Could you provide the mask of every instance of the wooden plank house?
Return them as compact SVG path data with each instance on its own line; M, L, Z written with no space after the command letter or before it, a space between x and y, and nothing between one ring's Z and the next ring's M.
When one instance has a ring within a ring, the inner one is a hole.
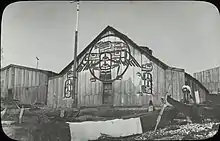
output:
M167 92L178 101L183 98L181 88L187 81L191 81L191 84L199 84L196 80L188 74L185 73L184 69L181 69L168 66L157 58L153 56L152 51L147 47L139 46L126 36L110 26L107 26L77 57L77 86L75 90L76 94L73 99L66 100L64 97L71 96L71 91L73 91L71 74L72 72L73 61L70 62L57 76L49 78L48 87L48 97L47 102L48 106L56 108L62 107L62 108L87 106L88 107L92 106L109 105L117 107L134 107L147 106L151 99L156 106L162 106L161 99ZM201 94L205 95L206 89L201 85L197 85L197 89L201 89ZM205 100L204 97L201 101Z
M209 69L199 72L194 73L193 76L205 86L211 94L215 94L220 93L220 66L217 67Z
M198 96L200 102L199 103L203 104L207 102L207 97L209 94L209 92L207 88L201 83L196 79L189 74L187 73L185 73L185 84L189 86L190 86L192 94L194 101L196 101L196 94L194 93L198 92L199 95Z
M35 102L43 104L46 104L47 98L48 82L48 78L52 76L56 75L56 73L49 71L32 68L18 65L11 64L3 68L1 68L1 97L5 98L6 97L7 97L18 100L23 104L32 104Z
M209 92L208 96L207 94L206 97L206 101L211 104L220 104L220 66L219 66L217 67L216 67L199 72L197 72L193 74L195 78L203 84Z

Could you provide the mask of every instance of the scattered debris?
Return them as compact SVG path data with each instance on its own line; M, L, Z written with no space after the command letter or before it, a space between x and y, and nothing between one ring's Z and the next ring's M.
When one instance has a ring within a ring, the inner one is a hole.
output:
M219 123L209 122L211 123L199 124L193 124L179 125L181 126L176 125L170 126L159 130L155 133L152 131L147 132L138 137L135 138L135 140L148 140L162 138L167 137L170 139L168 140L175 139L173 140L186 139L205 139L214 136L214 133L218 133L217 132L216 126L220 124Z
M11 125L16 122L14 121L1 121L1 124L4 125Z
M60 118L60 109L56 109L44 108L33 107L24 111L24 122L16 125L16 121L18 121L19 113L15 114L11 114L10 108L5 114L3 123L4 125L4 131L7 130L8 134L12 135L18 139L22 141L26 141L28 140L33 141L37 140L41 141L46 140L51 141L66 140L70 140L69 127L65 122L67 121L71 122L78 121L101 121L113 118L110 116L116 113L117 117L139 113L141 116L141 112L133 111L127 111L123 112L119 110L111 110L106 108L105 110L101 109L90 109L90 111L82 110L81 115L79 110L65 110L64 117ZM111 136L107 134L101 134L97 141L111 141L115 140L122 141L145 140L166 140L199 139L204 139L209 138L213 136L217 133L219 126L219 120L207 119L203 120L203 123L197 123L187 124L186 119L184 118L182 119L175 119L170 125L165 128L158 128L154 133L152 128L152 130L141 134L128 136L124 137L117 137ZM88 113L92 111L96 114L88 114ZM171 116L176 115L172 112ZM105 117L101 116L107 113ZM19 126L19 132L17 127L13 126ZM87 114L82 115L83 112ZM182 117L181 115L177 117ZM22 126L22 130L20 129Z

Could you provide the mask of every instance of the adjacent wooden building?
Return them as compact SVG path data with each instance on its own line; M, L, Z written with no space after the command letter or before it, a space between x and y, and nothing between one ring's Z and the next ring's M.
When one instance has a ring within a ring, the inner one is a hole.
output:
M112 106L129 107L147 106L151 99L156 106L162 106L161 99L167 93L171 94L175 99L179 101L183 98L181 89L184 84L188 83L194 87L193 90L198 90L200 95L201 101L205 101L206 88L202 86L202 84L190 75L185 73L184 69L181 69L168 66L157 58L153 56L152 51L147 47L140 46L135 43L125 35L121 33L112 27L108 26L77 56L77 88L73 89L72 85L72 71L73 61L71 62L56 76L49 78L48 87L48 97L47 102L48 106L56 108L61 107L70 107L110 105ZM76 95L72 95L72 90L74 90ZM73 99L68 99L69 97L73 97Z
M199 95L198 96L200 103L204 104L205 103L207 102L207 97L209 93L208 89L196 79L189 74L187 73L185 73L185 84L189 86L190 86L192 94L194 101L196 101L196 97L195 93L198 92Z
M220 93L220 66L218 67L217 67L209 69L199 72L194 73L193 76L199 81L207 88L210 93L211 94L215 94Z
M16 65L11 64L1 69L1 97L7 97L15 99L20 101L21 103L26 104L32 104L35 102L43 104L46 104L47 102L48 81L49 77L56 75L56 73L49 71L43 70L27 67Z

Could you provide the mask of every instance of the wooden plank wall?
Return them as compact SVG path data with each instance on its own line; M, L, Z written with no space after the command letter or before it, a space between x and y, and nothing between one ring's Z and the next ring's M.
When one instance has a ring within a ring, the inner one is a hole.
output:
M8 83L9 77L8 79L9 75L8 74L9 70L8 69L4 69L6 70L1 71L1 97L6 97L7 96L8 90L7 91L8 87Z
M102 104L102 83L100 81L96 80L96 82L92 82L91 83L90 78L93 78L88 70L84 71L83 71L78 74L78 102L79 106L97 106Z
M162 104L160 100L165 91L165 88L164 69L158 66L154 63L153 64L153 71L151 72L153 80L153 96L151 95L147 95L143 94L143 95L138 94L141 90L141 86L143 82L140 77L138 77L137 73L140 72L141 74L141 68L137 67L130 66L124 75L122 80L117 80L113 83L114 93L114 106L148 106L149 101L152 100L154 104L158 106ZM150 61L146 56L139 51L130 46L131 54L141 66L142 64L146 63L149 63Z
M117 80L113 82L113 96L112 98L113 102L113 106L148 106L149 100L152 100L156 106L162 106L161 99L165 94L168 90L169 83L171 85L171 89L169 91L174 98L180 101L181 97L182 97L181 93L181 89L185 82L184 70L171 68L167 70L165 70L159 66L153 61L153 69L151 73L153 81L153 96L144 94L143 96L138 93L141 91L141 85L143 84L143 80L137 75L138 72L142 74L141 68L137 67L129 66L129 67L123 76L122 80ZM102 105L103 85L98 79L96 82L91 82L90 79L92 76L89 70L85 70L78 73L78 85L77 89L78 99L78 106L97 106ZM68 102L62 100L63 93L64 89L64 83L67 79L67 75L54 77L49 80L48 97L48 105L55 107L71 107L71 104L67 104ZM130 45L129 44L131 54L136 60L140 65L151 62L143 52L141 52ZM116 75L117 68L112 71L112 78ZM83 55L77 63L81 62L84 57ZM120 66L122 69L123 71L123 66Z
M193 76L203 84L209 91L209 92L215 94L213 93L218 93L219 90L220 92L220 66L218 67L217 67L203 71L199 72L193 74Z
M172 68L170 68L166 70L166 75L165 73L166 77L165 75L166 81L165 83L166 87L166 92L169 94L175 99L179 101L183 98L182 92L181 89L182 87L185 83L185 77L184 72L185 74L184 70Z
M12 89L13 95L15 97L13 98L21 101L21 103L28 104L32 104L33 102L37 102L42 104L46 104L47 92L47 84L48 78L47 73L46 73L42 71L37 71L29 69L13 67L11 67L2 71L1 71L3 78L0 79L4 81L3 86L3 92L1 92L2 97L3 96L6 96L8 89Z
M48 85L48 93L47 104L49 107L56 108L71 108L72 106L73 100L71 99L68 100L64 99L64 84L66 75L61 75L57 76L49 78Z
M168 90L169 83L171 85L171 89L169 91L174 97L175 99L180 100L182 96L181 93L181 89L185 82L184 70L176 69L171 69L165 70L159 66L153 63L153 69L152 73L153 81L153 96L149 95L141 95L137 93L141 91L141 86L143 82L139 76L138 78L137 72L141 72L141 68L137 67L129 67L126 72L123 76L122 80L117 80L113 82L113 106L148 106L149 100L152 100L156 106L162 106L161 99L165 94ZM88 70L78 72L78 91L77 89L78 97L78 106L97 106L102 105L102 96L103 92L102 87L103 83L97 80L95 82L91 82L90 79L92 76ZM49 80L48 97L48 105L55 108L62 107L71 107L71 102L68 104L68 101L62 100L64 89L64 83L67 78L66 74L62 76L58 76L54 77ZM150 61L144 54L142 54L137 50L130 46L132 56L141 64L139 65L146 63ZM112 70L112 76L114 77L116 74L116 70ZM81 62L81 60L78 61Z
M185 80L184 71L177 70L171 69L164 71L161 67L154 65L157 71L153 73L153 92L154 96L153 97L146 95L141 96L136 93L140 91L140 85L141 85L140 81L136 75L135 77L135 68L130 68L123 78L123 80L118 80L113 83L113 106L146 106L151 98L156 106L161 106L161 99L166 94L164 93L169 92L173 97L179 101L182 97L181 89L184 84ZM99 81L94 82L90 82L90 77L91 77L89 72L83 71L78 74L78 106L97 106L102 105L102 83ZM68 76L64 75L62 76L57 76L49 79L48 86L48 99L47 104L49 107L58 108L62 107L63 108L70 108L72 105L71 100L63 100L64 89L64 82ZM171 85L169 91L168 88L169 84ZM155 77L156 73L159 77ZM128 72L133 72L133 75ZM125 78L129 78L126 80Z

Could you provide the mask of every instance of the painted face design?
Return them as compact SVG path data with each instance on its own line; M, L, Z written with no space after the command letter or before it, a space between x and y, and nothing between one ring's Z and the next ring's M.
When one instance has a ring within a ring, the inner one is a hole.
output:
M113 38L107 37L104 38L95 44L93 48L91 48L89 55L88 53L89 62L91 67L89 69L94 78L103 81L113 81L120 78L124 74L128 67L130 62L129 57L129 52L130 52L128 44L126 43L118 37L113 36ZM96 58L92 57L96 55ZM109 75L106 78L105 75ZM108 41L105 40L109 39L108 40ZM108 80L105 79L108 78Z
M112 82L116 80L121 80L123 76L127 70L129 66L141 68L140 64L130 52L130 48L128 42L115 35L110 33L106 35L106 34L97 41L90 49L85 55L80 62L80 63L77 68L77 72L85 71L89 70L92 75L90 79L93 83L97 80L104 82Z

